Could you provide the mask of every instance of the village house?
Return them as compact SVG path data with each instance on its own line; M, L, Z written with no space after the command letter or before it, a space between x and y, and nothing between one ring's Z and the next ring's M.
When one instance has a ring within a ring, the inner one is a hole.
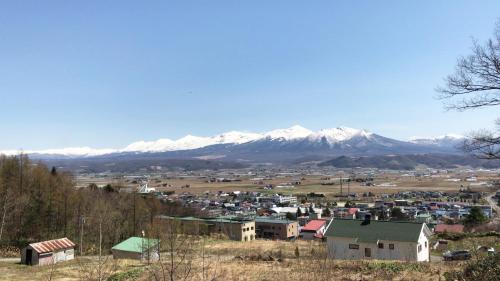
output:
M154 261L159 259L159 240L155 239L151 239L138 237L131 237L127 239L112 247L111 251L113 255L113 259L131 259L145 261Z
M326 221L322 220L311 220L300 230L300 234L299 237L304 240L307 240L322 239L325 231L326 225Z
M255 217L256 236L259 238L278 240L290 240L295 239L298 235L298 225L297 221L286 220L265 218L263 217Z
M75 245L72 241L67 238L58 239L34 243L29 244L28 246L22 249L21 254L21 263L28 265L48 265L74 259L74 251Z
M414 261L429 261L430 252L429 238L431 233L426 224L422 223L404 222L374 221L368 219L362 220L347 220L339 219L330 221L325 234L327 238L327 253L330 258L351 260L366 259L391 260Z

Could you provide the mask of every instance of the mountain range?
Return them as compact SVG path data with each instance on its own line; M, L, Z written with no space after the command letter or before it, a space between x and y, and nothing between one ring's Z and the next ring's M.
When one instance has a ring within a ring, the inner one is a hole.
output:
M444 152L450 152L455 151L456 145L465 139L462 135L450 135L434 138L415 138L409 141L400 141L388 138L363 130L344 127L329 129L323 129L315 132L300 126L296 125L289 128L273 130L265 133L254 133L234 131L207 137L188 135L176 140L166 138L153 141L139 141L132 143L121 149L107 149L84 147L74 147L58 149L51 149L35 151L30 149L23 153L43 158L89 157L127 153L156 153L181 151L201 149L218 145L229 145L233 147L237 146L254 148L264 145L280 146L284 148L293 147L298 145L307 146L313 149L330 150L336 151L341 150L351 153L358 151L363 152L370 151L375 153L379 150L384 153L388 152L408 149L409 151L432 150L438 148ZM19 153L14 150L6 151L0 153L10 155Z
M408 141L397 140L379 135L365 130L342 127L313 131L297 125L284 129L278 129L263 133L254 133L233 131L209 137L201 137L189 135L177 140L161 139L154 141L141 141L135 142L121 149L93 149L88 147L44 150L40 151L24 151L33 158L48 162L51 164L76 169L80 167L101 167L97 170L109 169L126 170L154 166L177 167L186 169L195 167L204 168L221 168L240 167L251 164L288 164L325 163L322 165L352 166L361 161L366 165L370 164L388 166L386 162L394 163L396 158L381 158L396 155L405 155L403 167L415 166L421 163L430 166L437 161L443 167L468 164L481 166L477 162L466 160L471 158L462 154L458 147L467 138L457 135L449 135L433 138L414 138ZM386 161L369 159L360 157L377 157ZM425 161L426 155L433 155ZM124 164L128 169L120 169ZM13 154L12 150L4 153Z

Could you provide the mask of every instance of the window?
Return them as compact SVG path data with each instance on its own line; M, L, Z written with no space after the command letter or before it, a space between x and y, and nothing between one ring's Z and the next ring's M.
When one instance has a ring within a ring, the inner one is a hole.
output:
M425 248L427 248L427 241L425 241Z
M251 230L254 230L254 227L252 225Z
M349 244L349 249L357 249L355 250L359 249L359 245L357 244Z
M418 244L418 252L421 252L422 250L422 245Z
M371 257L371 248L365 248L365 257Z
M394 250L394 244L389 244L389 249Z
M383 249L384 248L384 244L382 243L378 243L378 247L379 249Z

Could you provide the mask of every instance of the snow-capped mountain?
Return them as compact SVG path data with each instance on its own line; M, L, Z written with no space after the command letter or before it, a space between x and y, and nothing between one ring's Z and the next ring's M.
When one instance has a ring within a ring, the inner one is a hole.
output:
M324 138L329 144L333 144L351 139L355 137L361 137L369 139L373 133L368 132L365 130L361 130L345 127L337 127L339 128L327 129L323 129L317 132L309 134L307 138L312 141L318 141Z
M446 134L446 135L430 138L425 138L417 137L411 138L409 142L416 144L425 145L437 146L442 147L455 147L461 144L467 139L465 136L457 134Z
M305 138L314 133L313 132L313 131L307 129L301 126L297 125L296 125L286 129L278 129L268 132L264 134L264 138L274 140L287 141L301 139Z
M229 159L259 159L264 160L272 158L280 159L285 158L289 159L312 155L318 156L345 155L370 155L394 153L403 153L452 152L458 142L463 140L462 136L450 135L429 139L417 138L407 142L384 137L364 130L342 127L312 131L300 126L296 125L285 129L278 129L263 133L257 133L233 131L207 137L188 135L176 140L165 138L152 141L138 141L130 144L123 148L111 149L96 149L85 147L41 150L37 151L24 151L24 153L34 155L41 158L46 157L52 158L57 156L74 158L81 157L91 157L113 155L152 153L162 153L168 156L184 158L195 157L204 157L208 155L215 155ZM15 154L19 151L0 151L0 154Z

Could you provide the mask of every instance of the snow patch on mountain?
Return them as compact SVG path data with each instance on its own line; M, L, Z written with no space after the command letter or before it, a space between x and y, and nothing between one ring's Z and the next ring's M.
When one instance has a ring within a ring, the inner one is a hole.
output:
M296 125L286 129L279 129L268 132L264 134L264 137L273 140L279 140L286 141L293 140L302 139L307 137L313 133L314 132L310 130L298 125Z
M308 136L308 139L312 141L319 141L324 137L328 143L333 144L340 142L349 140L355 137L361 137L369 139L373 134L364 130L360 130L346 127L337 127L339 128L325 129L321 130Z

